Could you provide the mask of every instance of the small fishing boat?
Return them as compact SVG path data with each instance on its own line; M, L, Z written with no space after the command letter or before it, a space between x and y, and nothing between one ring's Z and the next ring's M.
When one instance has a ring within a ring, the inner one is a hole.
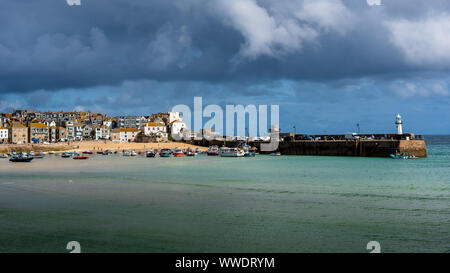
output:
M184 157L185 155L185 154L182 149L177 148L173 150L173 155L176 157Z
M29 156L15 156L11 158L10 157L9 161L14 162L31 162L33 159L33 157Z
M85 150L87 151L84 151L81 153L86 154L93 154L93 152L89 150Z
M221 147L219 150L219 155L222 157L244 157L245 155L244 151L240 149L236 148Z
M55 151L49 151L49 154L53 155L54 153L55 155Z
M190 150L188 150L186 154L188 157L191 157L196 155L196 153Z
M122 153L123 156L131 156L131 151L129 150L123 150Z
M102 154L103 155L108 155L113 154L113 151L112 151L108 149L108 150L103 151Z
M6 158L10 157L6 154L2 154L1 156L0 154L0 158Z
M390 154L389 156L393 159L414 159L417 157L414 155L408 155L407 153L399 154L401 153L397 153L395 154Z
M253 147L247 151L245 151L245 156L248 157L255 157L256 155L256 150L258 150L254 147Z
M136 151L131 151L130 154L130 156L137 156L137 155Z
M156 153L152 151L147 151L146 153L146 157L149 158L154 158L156 155Z
M219 150L218 146L214 145L215 146L210 146L207 151L207 155L210 156L218 156L219 154Z
M45 154L43 153L38 153L36 154L32 157L37 158L39 159L44 158Z
M281 156L281 153L279 152L274 152L269 154L271 155L269 156Z
M90 158L87 156L74 156L73 159L76 160L85 160Z
M169 149L161 149L160 154L159 152L160 156L161 157L170 157L172 155L172 151Z
M63 152L61 155L62 158L70 158L72 155L72 153L67 152Z
M244 156L247 157L255 157L256 155L256 149L257 151L256 147L252 147L249 145L245 144L241 146L240 147L238 147L244 151Z

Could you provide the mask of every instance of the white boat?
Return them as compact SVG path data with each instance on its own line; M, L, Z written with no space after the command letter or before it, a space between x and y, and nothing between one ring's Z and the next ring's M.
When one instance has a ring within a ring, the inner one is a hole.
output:
M6 154L2 154L1 156L0 154L0 158L8 158L8 155Z
M243 157L245 156L245 152L244 151L237 148L235 148L221 147L219 150L219 155L222 157Z
M269 155L271 156L281 156L281 153L279 152L274 152Z
M36 155L35 153L33 157L36 158L44 158L45 154L43 153L36 153Z
M207 151L207 155L210 156L218 156L219 154L219 150L218 146L214 145L215 146L210 146Z
M136 151L131 151L130 154L130 156L137 156L137 155Z

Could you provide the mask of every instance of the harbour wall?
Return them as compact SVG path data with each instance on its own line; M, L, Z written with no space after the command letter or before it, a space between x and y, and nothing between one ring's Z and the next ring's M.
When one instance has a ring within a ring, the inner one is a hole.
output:
M307 140L303 141L283 141L279 142L279 146L277 151L284 155L299 155L322 156L351 156L374 157L388 157L396 152L405 153L419 157L427 157L427 150L425 140L321 140ZM201 140L191 140L186 142L188 143L205 147L214 145L232 147L238 147L239 141ZM260 153L271 153L262 151L260 148L263 142L249 142L248 144L257 148Z

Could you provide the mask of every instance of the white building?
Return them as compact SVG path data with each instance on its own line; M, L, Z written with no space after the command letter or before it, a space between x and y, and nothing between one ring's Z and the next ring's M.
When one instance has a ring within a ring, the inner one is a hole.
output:
M95 128L95 138L96 140L105 139L110 139L110 129L104 125L103 126Z
M70 120L66 122L67 136L67 140L72 141L81 141L83 138L83 128L81 125L81 124L73 122L73 121Z
M187 126L184 122L180 121L175 121L171 123L171 132L172 136L182 136L184 131L188 130Z
M167 129L164 123L158 122L149 122L145 125L144 129L144 133L146 136L155 135L159 137L166 138L167 138Z
M120 128L120 133L119 138L120 142L133 142L138 134L139 132L140 131L136 128Z
M178 112L168 112L169 116L168 123L170 124L175 121L182 121L182 117L180 113Z
M8 142L8 129L4 127L0 127L0 143L4 143Z

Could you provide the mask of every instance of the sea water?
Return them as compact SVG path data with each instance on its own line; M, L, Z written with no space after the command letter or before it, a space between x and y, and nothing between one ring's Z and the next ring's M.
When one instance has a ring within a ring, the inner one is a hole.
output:
M278 157L259 155L254 158L225 158L202 156L179 158L155 158L93 155L89 160L81 161L50 156L27 163L11 163L6 159L0 159L0 252L68 252L65 247L70 240L80 242L82 252L368 252L366 246L369 241L380 242L382 252L450 252L450 136L429 136L427 140L429 156L421 159L397 160L386 158L292 156Z

